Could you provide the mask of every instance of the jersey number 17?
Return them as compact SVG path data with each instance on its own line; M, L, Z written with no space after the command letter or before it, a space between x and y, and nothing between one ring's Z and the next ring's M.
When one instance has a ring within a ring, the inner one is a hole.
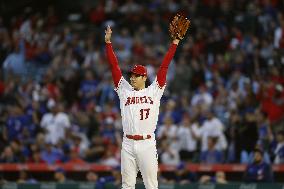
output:
M146 108L148 109L140 109L140 117L141 115L140 120L142 120L146 119L150 116L149 115L150 108Z

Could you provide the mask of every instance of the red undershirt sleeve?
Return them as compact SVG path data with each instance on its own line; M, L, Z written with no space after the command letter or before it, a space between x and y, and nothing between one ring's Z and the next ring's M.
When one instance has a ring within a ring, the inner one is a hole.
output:
M166 54L160 67L157 74L157 80L160 88L161 86L161 88L165 85L166 81L166 77L169 65L175 53L177 46L177 45L172 43L167 53Z
M118 64L118 61L115 55L113 50L112 45L111 43L106 43L106 53L108 62L111 68L112 76L115 87L117 88L120 80L122 76L122 74Z

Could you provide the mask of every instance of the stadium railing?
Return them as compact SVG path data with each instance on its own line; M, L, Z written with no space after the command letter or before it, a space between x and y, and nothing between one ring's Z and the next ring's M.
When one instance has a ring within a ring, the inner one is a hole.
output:
M56 170L59 167L65 170L66 171L74 172L79 171L94 171L98 172L102 171L107 172L105 171L110 171L114 168L113 167L92 163L88 163L78 164L74 163L56 164L51 165L45 164L39 164L29 163L25 164L9 163L2 163L4 164L0 164L0 172L11 171L19 171L24 170L34 172L47 172ZM189 170L195 172L210 172L214 171L235 172L241 172L245 171L247 165L243 164L211 164L213 165L207 164L187 164L186 167ZM163 164L159 165L159 170L162 171L172 171L176 170L176 166L166 165ZM284 164L280 165L273 165L272 167L274 172L284 172Z

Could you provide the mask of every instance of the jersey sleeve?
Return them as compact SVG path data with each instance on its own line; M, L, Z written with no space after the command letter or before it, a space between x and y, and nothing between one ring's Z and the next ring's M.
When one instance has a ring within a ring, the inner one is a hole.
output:
M117 86L116 86L114 90L116 91L119 97L122 96L123 93L125 93L125 91L133 90L133 87L125 80L123 76L122 76L119 81Z
M106 53L108 62L111 68L111 69L113 80L115 87L117 87L122 77L122 75L121 71L119 67L117 58L113 51L112 44L110 43L106 43Z
M166 87L166 84L163 85L163 87L160 87L159 82L158 84L157 76L153 82L149 87L154 96L157 100L160 100L163 94Z
M157 76L157 80L160 87L163 87L166 83L166 77L168 69L170 63L173 58L176 51L177 45L175 44L171 44L171 45L163 60L163 61L158 71Z

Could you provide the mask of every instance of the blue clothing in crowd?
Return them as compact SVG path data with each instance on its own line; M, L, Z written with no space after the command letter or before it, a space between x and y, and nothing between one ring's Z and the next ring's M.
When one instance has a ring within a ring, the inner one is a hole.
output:
M8 136L8 140L11 141L16 139L20 140L23 134L24 127L25 127L29 125L29 121L28 117L24 115L19 115L21 116L12 116L7 119L6 123L6 127Z
M44 149L41 153L41 157L45 162L49 164L53 164L61 160L62 159L62 155L63 155L62 151L59 150L55 148L52 148L51 151L45 150Z
M95 96L87 97L87 94L91 92L95 93L94 92L98 89L97 88L99 82L97 80L93 80L89 81L90 80L86 80L82 81L80 88L80 90L83 94L83 97L81 102L83 107L85 107L88 103L92 101L95 102L96 102L97 98L96 100Z
M107 176L99 178L97 182L96 183L95 188L98 189L103 189L105 188L105 184L110 183L111 183L115 182L115 178L112 176Z
M244 181L249 182L272 182L273 180L273 175L272 170L270 165L265 162L262 162L258 164L256 163L249 164L246 170L244 177Z
M206 163L213 164L218 163L222 163L223 161L223 153L217 150L211 151L208 150L206 151L201 152L200 159L201 162Z

